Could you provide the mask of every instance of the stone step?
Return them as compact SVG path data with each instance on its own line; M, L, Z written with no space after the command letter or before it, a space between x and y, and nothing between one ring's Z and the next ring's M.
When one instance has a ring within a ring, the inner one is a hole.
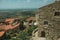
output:
M33 37L33 40L46 40L46 38L38 37Z

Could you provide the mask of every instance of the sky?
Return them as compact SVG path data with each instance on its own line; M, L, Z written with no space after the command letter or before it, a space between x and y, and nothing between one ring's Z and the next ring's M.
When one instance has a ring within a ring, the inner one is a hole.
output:
M56 0L0 0L0 9L20 9L33 8L39 8L43 6L47 5L54 2Z

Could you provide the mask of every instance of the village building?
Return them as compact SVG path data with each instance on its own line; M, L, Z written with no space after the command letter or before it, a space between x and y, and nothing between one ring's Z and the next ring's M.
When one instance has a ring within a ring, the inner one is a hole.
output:
M47 5L38 9L37 13L36 13L36 20L38 24L38 29L33 31L33 34L32 34L33 36L32 36L32 39L31 40L60 40L60 1L55 1L54 3ZM43 38L43 39L40 39L40 38ZM37 35L37 37L35 37ZM34 34L34 35L33 35ZM35 38L34 38L35 37Z
M1 21L0 24L0 40L4 40L5 35L6 37L6 32L11 31L9 30L15 29L19 27L20 23L17 22L19 21L13 21L18 19L9 18L9 19L4 20L6 21ZM14 23L13 24L13 22L14 22ZM8 23L8 24L7 25L7 23Z
M36 26L37 25L36 18L35 16L32 16L28 18L27 18L26 22L27 21L29 26L34 25Z

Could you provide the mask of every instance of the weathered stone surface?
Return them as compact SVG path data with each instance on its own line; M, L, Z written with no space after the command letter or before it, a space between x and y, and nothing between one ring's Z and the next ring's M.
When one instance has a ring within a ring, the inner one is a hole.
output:
M36 20L39 24L38 25L39 30L38 28L39 31L38 32L38 37L42 38L41 37L41 36L46 38L46 40L59 40L60 36L60 1L56 1L55 3L50 4L43 7L39 8L38 12L36 14ZM41 33L43 30L45 33L46 34ZM45 21L45 25L44 23ZM47 21L47 22L46 23L46 21ZM42 36L42 34L43 34L43 35ZM45 35L45 36L44 37L44 35ZM36 36L36 38L37 38L37 37Z

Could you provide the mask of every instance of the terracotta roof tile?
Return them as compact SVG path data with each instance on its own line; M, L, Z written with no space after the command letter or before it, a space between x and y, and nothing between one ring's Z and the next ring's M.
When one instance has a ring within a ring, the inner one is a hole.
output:
M15 23L13 26L12 24L6 25L0 23L0 30L3 30L1 31L0 32L0 37L2 37L6 31L11 30L16 28L21 24L19 23ZM9 19L4 22L10 21L10 22L14 20L15 19Z
M35 20L35 17L29 17L27 20L27 21L34 20Z
M0 37L2 37L4 35L5 31L1 31L0 33Z

